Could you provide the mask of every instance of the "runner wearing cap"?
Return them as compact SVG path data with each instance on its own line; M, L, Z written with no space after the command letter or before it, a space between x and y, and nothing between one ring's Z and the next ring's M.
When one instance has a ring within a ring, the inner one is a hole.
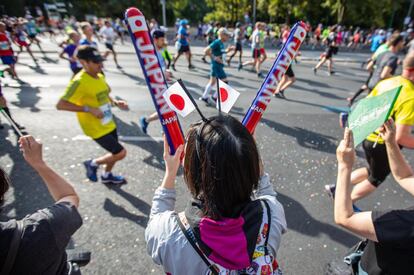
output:
M111 106L115 106L125 110L129 108L125 101L112 99L108 94L112 91L105 80L104 76L101 72L103 58L96 49L90 46L79 46L77 53L77 57L81 63L84 69L79 72L70 82L64 94L59 101L56 109L69 111L77 113L78 120L82 129L85 134L94 140L109 153L101 157L85 161L84 163L89 180L96 182L98 180L97 176L97 172L99 165L106 165L104 173L101 176L101 183L121 184L126 182L124 177L112 174L112 169L116 162L125 158L127 152L118 140L117 130L111 110Z
M235 48L233 46L227 49L224 49L224 43L230 38L230 34L226 28L220 28L218 31L218 39L217 39L207 47L204 49L204 53L210 56L211 60L210 79L208 83L205 88L203 95L198 99L209 105L209 96L211 89L216 83L216 77L227 83L227 76L224 70L224 62L225 58L223 56L224 54ZM212 99L215 101L217 98L217 91Z
M176 71L175 66L176 63L178 59L183 53L186 55L188 62L188 67L189 69L193 69L194 67L191 63L191 54L189 42L189 34L187 30L188 28L188 21L184 19L180 21L180 26L177 33L177 40L176 44L177 52L176 56L174 58L172 66L173 70Z

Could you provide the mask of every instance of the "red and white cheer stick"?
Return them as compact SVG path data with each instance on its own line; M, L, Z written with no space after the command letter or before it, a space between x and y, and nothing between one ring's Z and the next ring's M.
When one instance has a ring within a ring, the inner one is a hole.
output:
M184 137L177 115L168 105L162 95L168 86L163 72L158 57L146 20L142 12L138 8L131 7L126 10L125 15L125 21L133 43L135 50L143 71L154 104L156 109L171 151L170 153L174 154L179 145L184 144Z
M247 128L249 132L253 134L256 127L268 105L278 85L294 58L297 54L302 43L306 36L306 25L302 22L298 22L293 27L286 42L279 53L272 67L268 73L257 94L251 106L243 119L242 124Z

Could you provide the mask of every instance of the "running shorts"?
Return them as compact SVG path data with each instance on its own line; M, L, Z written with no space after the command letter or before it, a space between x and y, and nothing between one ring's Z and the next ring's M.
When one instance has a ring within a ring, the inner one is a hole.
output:
M116 129L111 132L99 138L95 139L94 139L101 147L115 155L119 153L125 148L119 143L118 138L117 131Z

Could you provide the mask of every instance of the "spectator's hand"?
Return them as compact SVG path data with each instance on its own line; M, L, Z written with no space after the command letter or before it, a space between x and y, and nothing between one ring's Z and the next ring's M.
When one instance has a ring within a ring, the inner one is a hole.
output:
M347 128L345 128L344 134L344 138L340 143L338 147L336 152L338 163L338 165L343 165L349 168L352 168L355 158L354 142L353 137L352 131Z
M36 141L32 136L28 135L24 136L19 139L19 144L20 150L23 154L24 159L35 169L40 166L44 164L44 162L42 156L42 144Z
M379 129L381 137L383 138L386 143L390 143L395 142L396 131L394 122L392 118L390 118L390 119L386 121L380 129Z
M217 63L222 64L223 64L222 58L220 57L215 57L214 59Z
M96 108L90 107L89 110L90 113L94 116L99 119L103 118L103 112L98 108Z
M170 149L166 138L164 135L164 152L163 157L165 162L166 168L166 175L175 177L176 175L181 162L180 158L183 152L184 145L180 145L177 149L174 155L170 155Z
M122 100L117 100L114 102L116 106L122 110L128 110L129 108L128 103L126 101Z

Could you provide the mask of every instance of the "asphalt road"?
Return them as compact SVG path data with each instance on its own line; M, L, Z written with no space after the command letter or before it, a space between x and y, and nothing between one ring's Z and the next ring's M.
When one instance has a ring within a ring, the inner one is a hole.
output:
M35 66L27 54L21 54L16 70L24 82L18 83L7 78L2 80L3 90L16 120L24 124L32 135L41 139L44 145L44 156L51 166L73 183L81 198L80 211L84 221L82 228L74 235L73 244L92 251L92 262L83 269L85 274L162 274L162 269L154 264L146 252L144 234L154 190L159 186L163 175L161 128L158 122L150 125L148 136L143 134L137 125L140 116L153 112L153 105L135 55L126 52L118 57L122 70L117 70L111 59L105 63L105 73L114 95L127 100L131 110L127 112L114 110L117 119L118 131L128 152L127 158L115 167L115 171L127 176L129 183L121 187L110 188L99 183L88 182L85 178L82 162L105 152L92 141L84 138L74 113L56 111L54 107L72 75L65 60L59 60L56 53L48 52L45 56L35 53L40 59L39 66ZM273 99L257 129L256 136L266 168L278 193L278 198L285 208L289 231L284 235L278 258L285 274L321 274L323 267L330 259L342 257L349 247L356 243L358 238L335 225L333 221L333 205L323 191L323 185L336 181L336 165L335 150L342 131L338 125L338 111L346 107L346 98L362 84L366 77L359 64L351 61L363 60L368 55L347 53L342 55L343 61L335 64L336 75L329 76L323 68L315 77L311 69L314 63L306 58L318 56L316 52L303 52L303 61L293 67L298 80L286 93L288 100ZM16 137L3 118L5 129L0 130L0 165L9 173L14 184L7 197L7 202L1 214L0 219L21 218L39 208L48 206L52 200L40 179L24 161L16 145ZM252 101L261 82L249 69L238 72L234 62L232 68L226 68L231 85L242 93L232 112L234 116L241 119ZM394 180L389 178L376 193L357 204L364 209L385 209L407 206L412 199L398 187ZM175 78L182 78L194 97L199 97L207 80L209 66L200 62L200 57L196 56L194 62L196 69L189 71L183 57L178 63ZM189 197L181 176L177 182L178 198L176 208L181 211ZM181 120L184 129L199 119L195 113ZM202 105L202 111L209 115L216 115L216 110ZM365 165L360 151L357 166ZM411 151L404 150L412 164ZM272 62L270 57L264 67L268 69Z

